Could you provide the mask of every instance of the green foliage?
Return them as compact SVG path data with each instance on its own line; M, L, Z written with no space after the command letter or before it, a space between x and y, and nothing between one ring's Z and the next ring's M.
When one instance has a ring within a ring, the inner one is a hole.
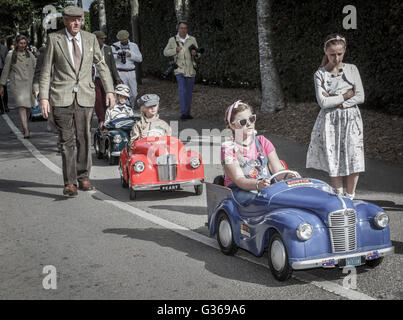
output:
M403 44L403 33L401 21L403 5L399 0L378 1L357 0L353 2L357 10L357 29L344 30L342 24L345 15L342 11L344 6L351 4L349 0L337 1L323 1L307 0L302 2L294 0L274 1L273 9L273 30L275 59L280 75L282 86L288 99L292 101L312 101L314 97L313 74L320 64L323 56L323 46L324 40L328 34L339 32L347 38L347 51L343 61L357 65L360 72L366 97L366 106L393 113L403 115L402 95L403 81L401 48Z
M199 47L205 48L205 52L201 60L198 78L203 80L203 82L222 86L237 87L241 86L250 87L258 87L260 83L259 56L257 26L256 0L245 0L241 1L223 0L219 1L201 0L192 0L190 3L190 12L189 16L190 28L190 33L196 37Z
M144 0L139 0L139 23L141 44L140 49L143 56L142 70L144 74L151 74L159 76L168 66L169 59L163 56L163 51L168 42L168 39L176 34L176 18L174 5L174 1Z
M117 41L116 35L120 30L124 29L128 31L131 35L130 10L130 0L105 0L105 5L107 28L107 43L113 43Z
M403 83L402 62L403 33L401 20L403 5L400 0L371 1L365 0L357 0L352 3L348 0L299 1L295 0L273 1L272 11L274 48L273 53L286 99L291 102L315 101L313 75L322 60L324 38L331 33L340 32L347 38L347 49L344 62L356 64L361 74L366 97L365 107L369 106L392 113L403 115ZM231 87L244 87L256 88L260 87L259 52L258 46L256 0L235 1L231 0L190 0L189 33L197 38L199 47L206 48L198 72L197 80L205 83ZM174 7L174 0L139 0L140 9L139 18L140 36L141 40L140 49L143 55L143 71L149 74L160 75L166 68L169 60L163 56L163 50L171 36L176 34L176 17ZM129 0L105 0L109 43L116 41L116 34L121 29L126 29L131 33ZM342 11L344 6L353 4L356 8L358 17L356 30L344 30L342 25L345 15Z
M99 19L98 4L98 0L97 2L96 0L92 2L89 8L89 13L90 27L90 32L93 32L99 30Z

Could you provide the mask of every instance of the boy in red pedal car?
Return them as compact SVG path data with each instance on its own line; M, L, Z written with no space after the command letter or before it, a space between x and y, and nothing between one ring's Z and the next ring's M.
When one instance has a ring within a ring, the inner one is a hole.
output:
M141 120L136 123L133 127L131 134L131 138L129 144L130 147L132 147L135 141L144 138L153 136L157 137L162 136L170 136L172 132L170 126L164 121L159 118L158 109L159 111L159 103L160 99L158 95L154 94L145 94L137 101L142 113Z

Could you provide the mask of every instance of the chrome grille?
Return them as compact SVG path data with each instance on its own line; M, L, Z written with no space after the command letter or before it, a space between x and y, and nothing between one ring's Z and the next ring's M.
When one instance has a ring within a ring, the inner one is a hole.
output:
M158 177L160 181L171 181L176 179L177 177L177 163L176 158L173 154L169 154L167 155L163 155L158 157L157 160L158 173Z
M353 251L357 248L356 233L356 211L352 209L343 210L337 211L330 213L328 217L329 221L329 229L332 248L333 253L339 253Z

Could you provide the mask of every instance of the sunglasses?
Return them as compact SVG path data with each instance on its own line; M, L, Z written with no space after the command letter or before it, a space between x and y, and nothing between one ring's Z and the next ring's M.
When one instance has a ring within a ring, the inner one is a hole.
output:
M256 114L251 115L249 118L248 118L237 120L234 122L232 123L234 124L238 124L242 126L245 126L249 120L249 123L253 124L256 120Z

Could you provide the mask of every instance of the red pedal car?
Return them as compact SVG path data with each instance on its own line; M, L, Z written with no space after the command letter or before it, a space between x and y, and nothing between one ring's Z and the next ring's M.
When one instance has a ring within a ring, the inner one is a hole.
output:
M174 137L166 136L160 137L149 137L141 139L135 142L133 148L127 147L121 152L119 166L122 187L129 188L131 201L135 199L138 191L147 190L174 191L186 186L193 186L195 191L196 195L201 195L203 191L204 172L204 168L201 157L198 153L186 149L181 141Z

